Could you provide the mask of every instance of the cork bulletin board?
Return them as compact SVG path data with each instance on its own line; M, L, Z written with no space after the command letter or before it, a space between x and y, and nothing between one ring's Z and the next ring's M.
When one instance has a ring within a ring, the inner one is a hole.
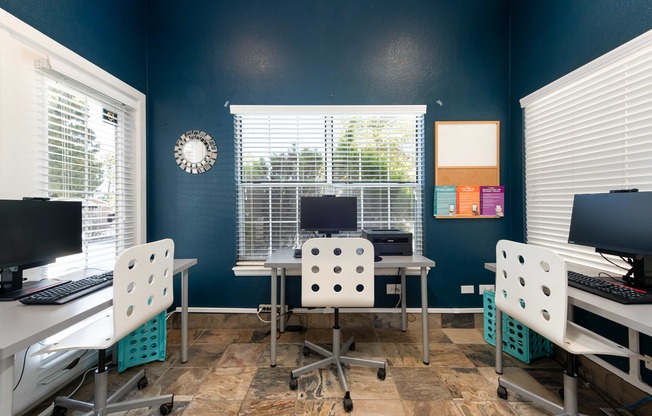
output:
M435 123L435 185L464 185L468 184L485 185L499 185L500 177L499 161L500 121L441 121Z

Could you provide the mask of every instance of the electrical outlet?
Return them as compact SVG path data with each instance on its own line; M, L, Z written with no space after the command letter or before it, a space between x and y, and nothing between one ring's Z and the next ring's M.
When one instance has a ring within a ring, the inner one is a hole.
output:
M271 304L260 304L258 307L258 312L263 313L271 313ZM279 314L281 310L280 305L276 305L277 309L277 314ZM289 311L289 309L288 305L285 305L285 311L286 315Z
M473 294L474 292L474 286L472 285L462 285L461 288L461 294Z
M386 291L387 289L387 294L392 295L400 295L401 293L401 284L387 284Z
M487 284L483 285L479 285L479 295L483 295L486 290L494 292L495 290L495 285L491 284Z

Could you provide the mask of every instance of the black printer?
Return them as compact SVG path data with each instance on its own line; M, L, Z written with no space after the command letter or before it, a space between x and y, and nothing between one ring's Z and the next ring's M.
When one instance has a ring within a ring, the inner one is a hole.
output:
M394 229L378 229L374 230L362 230L362 238L368 239L374 246L376 256L389 255L399 255L410 256L413 254L412 243L412 233Z

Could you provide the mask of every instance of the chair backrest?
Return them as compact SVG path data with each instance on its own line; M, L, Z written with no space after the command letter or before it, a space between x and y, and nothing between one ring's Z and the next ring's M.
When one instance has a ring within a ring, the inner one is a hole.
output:
M567 316L568 310L566 262L551 250L541 247L504 240L500 240L496 246L496 284L495 303L497 308L554 343L563 346L566 336Z
M302 305L308 307L372 307L374 303L374 247L369 240L361 238L314 238L305 242L302 247Z
M115 340L121 339L169 307L173 301L173 292L172 281L173 277L174 243L170 238L161 240L129 248L120 254L115 262L113 282L113 312Z

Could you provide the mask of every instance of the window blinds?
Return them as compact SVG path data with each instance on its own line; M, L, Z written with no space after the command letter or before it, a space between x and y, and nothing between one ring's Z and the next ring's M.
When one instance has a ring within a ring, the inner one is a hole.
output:
M105 265L111 267L118 253L136 243L135 183L134 110L108 97L87 88L80 84L46 70L39 70L40 83L37 94L40 109L38 122L46 133L41 139L40 180L42 193L54 200L73 200L82 201L83 253L59 259L57 263L47 268L46 275L57 274L75 267L95 267Z
M610 264L594 252L592 248L568 244L567 240L574 194L607 192L611 190L637 188L641 191L652 191L652 31L639 37L521 100L524 111L526 209L527 242L552 248L569 261L621 274L623 270ZM619 259L609 258L625 268Z
M273 250L284 247L299 247L310 235L299 229L299 201L301 196L329 194L358 197L358 224L360 229L396 228L413 232L416 253L422 250L424 106L230 106L234 114L235 148L236 153L238 260L259 260L267 258Z

